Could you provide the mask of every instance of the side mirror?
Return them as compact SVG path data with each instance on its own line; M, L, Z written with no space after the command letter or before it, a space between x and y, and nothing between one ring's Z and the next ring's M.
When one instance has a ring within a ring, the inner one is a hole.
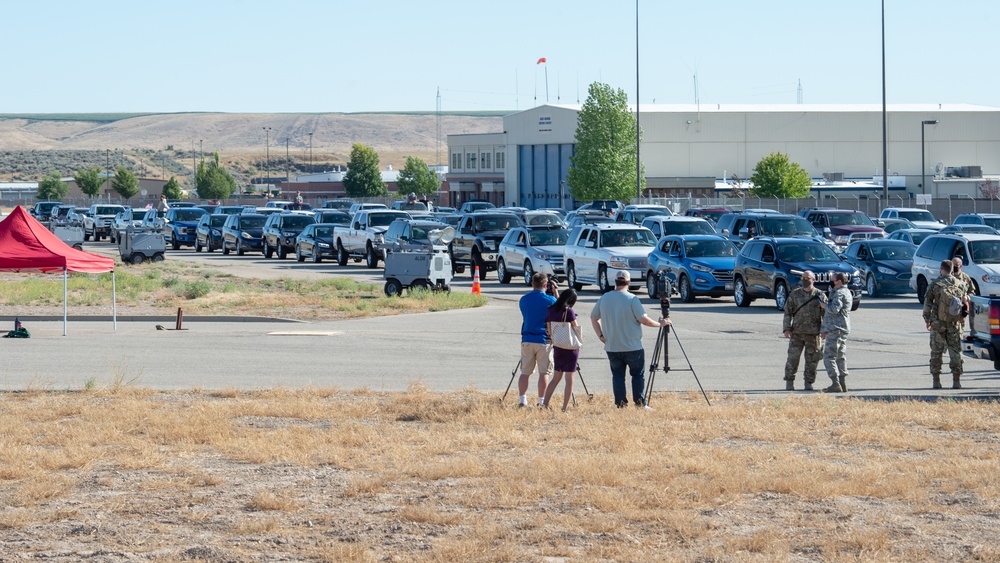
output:
M591 240L588 240L585 245L585 248L596 248L596 242Z
M352 228L356 230L360 230L361 229L361 225L360 222L355 222Z
M739 232L739 236L741 239L745 239L749 238L749 230L745 227L741 228Z

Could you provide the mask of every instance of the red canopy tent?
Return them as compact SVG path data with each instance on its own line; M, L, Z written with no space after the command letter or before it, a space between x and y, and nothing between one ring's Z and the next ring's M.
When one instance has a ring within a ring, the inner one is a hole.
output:
M61 271L64 275L64 337L66 333L67 309L66 301L68 272L102 273L112 271L113 307L113 322L116 329L116 302L114 278L114 260L72 248L66 244L25 211L23 207L17 206L0 224L0 271L29 272L39 272L48 273Z

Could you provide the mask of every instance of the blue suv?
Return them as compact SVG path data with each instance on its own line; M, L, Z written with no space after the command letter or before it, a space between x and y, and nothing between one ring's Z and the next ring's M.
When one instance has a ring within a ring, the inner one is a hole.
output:
M171 207L166 213L162 230L165 239L165 243L171 246L173 250L179 250L181 246L194 246L196 239L196 230L202 215L208 214L206 210L195 207Z
M649 256L649 270L647 274L647 293L651 299L659 299L656 280L659 274L665 273L683 302L690 303L698 296L720 297L733 294L733 268L738 251L734 245L725 238L717 235L672 235L661 238L655 249Z
M833 274L837 272L847 273L850 277L848 286L853 296L852 312L860 306L863 286L857 269L844 261L825 243L803 238L757 237L746 242L735 261L734 274L734 299L738 307L747 307L756 298L774 298L777 309L783 310L791 288L798 284L801 273L807 269L816 275L815 287L825 291L831 287Z

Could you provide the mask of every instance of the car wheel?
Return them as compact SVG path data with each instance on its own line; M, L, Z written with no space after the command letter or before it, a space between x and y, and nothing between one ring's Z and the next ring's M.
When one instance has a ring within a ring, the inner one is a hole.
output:
M144 256L141 254L134 254L131 258L131 263L135 265L137 265L142 264L144 260Z
M860 296L852 301L852 305L850 310L853 312L857 310L860 306L861 305L861 301Z
M679 281L679 292L682 302L687 303L693 303L695 300L695 295L689 277L685 275L682 275Z
M287 256L287 251L283 245L279 244L276 250L278 258L284 260Z
M319 263L323 260L322 259L318 250L314 245L313 250L311 255L311 259L313 263Z
M598 269L598 287L601 293L606 293L612 290L613 288L609 283L608 279L607 268L605 265L600 265Z
M172 249L176 251L180 249L180 243L176 240L172 240L172 245L171 243Z
M347 252L338 241L337 250L337 259L338 265L342 266L346 266L348 262L349 257Z
M223 254L228 256L230 254L230 250L228 246L227 247L225 243L223 243L222 248L222 252Z
M84 242L86 242L90 240L90 235L85 229L83 235Z
M873 274L869 273L866 279L866 289L869 297L879 297L879 292L877 284L875 278Z
M157 253L153 255L152 260L154 263L157 262L161 262L165 259L163 253Z
M237 241L236 246L236 252L238 256L243 256L246 252L243 250L241 241Z
M776 308L783 311L788 297L788 287L784 281L778 281L775 287L775 292L774 290Z
M366 262L366 266L371 269L377 268L379 260L377 255L374 249L369 242L366 246L365 257Z
M584 285L577 281L577 276L575 270L575 266L571 261L567 266L567 285L577 291L581 291L583 286Z
M389 297L393 297L401 295L403 288L402 283L397 279L393 278L389 278L386 282L384 286L384 291L385 295Z
M652 299L658 299L657 281L657 277L652 270L648 270L646 278L646 288L648 297Z
M532 284L532 279L535 273L532 266L530 260L526 260L524 264L524 273L525 285L530 287Z
M211 254L214 250L214 248L212 244L211 239L209 239L206 247L206 251Z
M497 269L498 281L502 284L508 284L511 280L511 275L507 269L505 261L503 258L498 258Z
M479 271L480 281L485 281L487 277L487 273L485 260L483 260L480 254L476 252L473 252L472 259L472 264L473 268L470 268L470 277L474 277L475 273L475 267L478 267Z
M265 240L263 244L263 253L265 257L265 258L271 259L274 253L273 250L266 240Z
M416 289L428 290L429 286L427 282L423 279L419 279L413 281L409 286L411 290Z
M735 281L734 290L734 298L735 302L738 307L748 307L750 303L745 284L741 278L737 278Z
M296 244L295 253L296 261L299 262L304 262L305 258L302 254L301 252L301 248L297 245Z
M917 296L919 303L923 304L925 299L926 292L928 287L926 279L922 277L918 277L916 285L917 292Z
M198 254L199 253L201 252L203 247L202 246L199 241L196 240L195 246L195 250Z

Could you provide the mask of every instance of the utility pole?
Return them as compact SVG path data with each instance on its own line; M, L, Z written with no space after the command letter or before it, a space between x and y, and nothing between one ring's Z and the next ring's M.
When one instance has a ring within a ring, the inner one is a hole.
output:
M290 138L286 137L286 181L290 181L290 168L289 147L289 139Z
M269 182L270 178L269 161L269 133L272 127L261 127L265 130L266 136L266 157L265 164L266 176L265 181L268 187L267 188L269 194L270 192L270 186Z
M312 143L313 139L313 134L311 131L309 134L309 156L310 154L309 161L309 173L311 174L313 171L312 167L313 165L313 147Z

